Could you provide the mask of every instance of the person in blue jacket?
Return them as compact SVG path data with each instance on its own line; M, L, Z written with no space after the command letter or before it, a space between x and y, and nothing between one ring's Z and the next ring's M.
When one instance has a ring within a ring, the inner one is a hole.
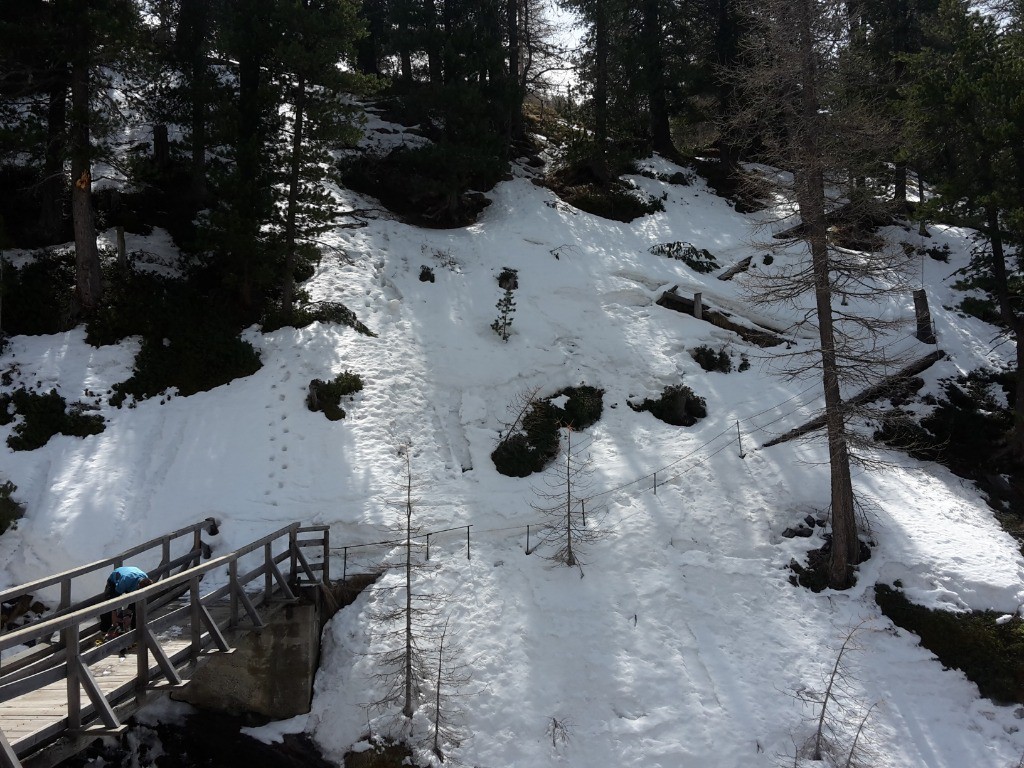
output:
M114 570L107 579L104 592L105 599L111 599L151 585L153 582L145 571L133 566L122 566ZM101 629L107 633L107 639L132 629L134 617L130 609L119 608L101 616Z

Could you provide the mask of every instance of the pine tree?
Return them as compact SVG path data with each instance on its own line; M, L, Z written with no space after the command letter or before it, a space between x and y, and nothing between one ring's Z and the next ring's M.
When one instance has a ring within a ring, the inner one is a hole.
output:
M1018 373L1013 400L1014 425L1006 447L1018 462L1024 462L1024 375L1024 306L1020 294L1020 259L1014 269L1005 245L1008 239L1024 245L1024 106L1019 95L1024 91L1024 38L1019 10L1007 25L977 11L961 0L942 0L930 47L909 58L911 83L907 90L907 120L917 153L938 194L928 206L945 217L980 230L987 239L987 247L978 253L977 265L989 275L1002 323L1015 342Z
M496 304L499 314L495 321L491 325L491 327L506 343L511 334L511 326L516 306L511 288L506 288L503 295Z

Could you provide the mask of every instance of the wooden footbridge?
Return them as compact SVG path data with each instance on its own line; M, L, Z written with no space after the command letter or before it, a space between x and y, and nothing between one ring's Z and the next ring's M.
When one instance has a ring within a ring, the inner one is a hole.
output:
M302 527L297 522L216 558L203 534L216 535L216 521L208 519L137 546L115 556L0 592L0 603L23 603L50 593L55 597L55 609L0 635L0 768L40 768L72 755L100 736L120 733L126 719L158 692L182 688L204 657L232 652L233 629L264 626L260 609L274 602L296 602L300 588L312 587L329 597L329 534L327 526ZM100 590L111 570L127 563L146 569L155 584L121 597L106 599ZM137 628L105 643L99 626L102 615L131 602Z

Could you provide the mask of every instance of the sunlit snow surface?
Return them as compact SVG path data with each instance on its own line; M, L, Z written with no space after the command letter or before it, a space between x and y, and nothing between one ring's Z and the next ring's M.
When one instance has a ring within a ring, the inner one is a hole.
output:
M686 187L634 176L637 186L665 199L666 211L623 225L573 210L522 177L499 185L478 224L462 230L426 231L380 217L362 229L338 230L308 290L313 299L343 301L378 335L373 339L333 324L246 334L262 355L261 371L210 392L114 409L107 403L109 387L129 376L137 342L96 349L85 344L82 329L54 336L15 338L0 360L16 385L57 389L67 400L95 402L108 423L103 434L85 439L58 436L36 452L3 452L1 471L30 511L17 530L0 537L0 584L19 583L101 557L210 515L221 519L220 552L294 521L330 524L335 547L393 538L409 445L418 525L427 530L472 525L470 560L463 530L432 538L430 568L417 571L417 592L440 594L473 680L462 688L464 741L445 750L466 766L769 767L811 732L796 690L818 688L848 628L864 621L851 684L861 706L877 705L866 728L875 766L1015 766L1024 748L1015 709L991 705L958 671L947 671L908 633L894 628L873 603L873 584L900 581L913 600L932 606L1017 611L1023 600L1022 557L972 486L940 467L879 450L892 469L855 472L855 490L867 501L874 548L854 590L816 594L789 585L787 565L822 539L786 539L781 532L829 505L826 454L819 441L759 446L817 413L819 386L769 375L765 352L722 330L655 305L663 289L702 293L706 304L785 330L797 310L746 310L743 276L725 283L647 250L656 243L681 240L712 251L724 268L751 254L763 270L754 217L741 216L698 181ZM604 389L604 416L581 435L593 460L590 494L621 487L595 500L588 517L608 535L582 550L583 575L523 551L544 478L514 479L497 474L489 458L516 396L537 387L544 396L580 382ZM306 719L268 729L267 738L303 728L335 759L366 735L377 637L367 615L401 596L392 572L328 624L312 712ZM938 379L1004 360L1013 349L994 345L994 328L956 316L951 274L966 262L968 233L934 227L927 242L913 228L888 230L890 241L952 247L949 263L919 258L942 348L951 356L925 373L926 391L938 392ZM691 428L672 427L627 407L682 381L707 399L709 416ZM304 407L309 380L332 377L349 368L366 383L337 423ZM492 329L502 267L518 269L517 306L507 344ZM688 352L702 343L749 356L751 370L726 374L703 372ZM349 558L353 570L389 557L380 547ZM130 239L129 248L166 249L166 240ZM568 740L552 742L552 718L566 724ZM888 310L912 319L911 296ZM423 715L413 721L414 738L430 735ZM362 209L375 204L346 192L346 203ZM902 340L914 358L932 348ZM418 280L423 265L433 268L434 283Z

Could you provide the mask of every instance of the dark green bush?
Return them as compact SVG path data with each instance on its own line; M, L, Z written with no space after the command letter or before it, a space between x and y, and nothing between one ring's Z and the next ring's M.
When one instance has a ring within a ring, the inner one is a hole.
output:
M708 372L717 371L724 373L730 373L733 367L731 358L724 348L716 351L707 345L702 345L691 350L691 357L700 365L702 369Z
M290 317L279 311L269 313L263 318L262 329L266 334L282 327L303 328L315 322L328 323L334 323L350 327L362 334L373 337L377 336L369 328L359 321L355 313L339 301L321 301L296 308Z
M705 249L698 249L691 244L681 241L675 241L655 245L649 248L650 253L682 261L695 271L701 273L707 273L717 270L720 266L714 256Z
M628 223L639 217L664 210L663 202L626 187L613 186L605 188L592 185L567 188L559 195L565 202L588 213L608 219Z
M402 768L406 766L414 765L412 750L406 745L386 739L381 741L375 740L371 748L357 752L349 752L344 755L343 764L347 768Z
M577 431L585 429L598 421L603 413L603 397L604 391L587 385L581 385L577 387L568 387L557 393L551 399L564 395L569 398L562 409L555 408L558 413L558 426L570 428Z
M32 450L44 446L54 434L84 437L102 432L105 424L101 415L83 413L80 405L68 407L66 401L54 389L45 395L20 388L11 395L9 403L22 418L14 427L14 432L6 441L11 450Z
M193 315L203 313L197 311L195 295L191 292L187 281L163 276L129 266L123 267L113 262L107 262L104 267L105 290L103 303L86 321L87 342L95 346L114 344L134 335L163 337L175 327L188 322Z
M960 302L959 309L965 314L979 319L990 324L998 326L1004 325L999 309L993 299L970 297L966 297Z
M310 382L306 403L309 410L315 412L323 412L330 421L342 420L346 414L340 403L342 398L363 390L363 381L359 375L346 370L331 381L326 381L315 379Z
M114 405L121 405L129 396L139 399L155 396L173 387L177 389L179 395L187 396L225 384L235 379L251 375L261 368L259 355L251 344L239 338L238 333L230 325L211 316L192 317L190 323L175 329L166 337L146 337L136 358L133 375L126 381L114 385L114 394L110 402Z
M664 389L661 396L656 400L646 399L639 405L628 404L633 410L639 412L646 411L668 424L679 426L691 426L707 415L706 400L698 396L688 387L684 385L674 385Z
M5 261L2 266L2 279L3 323L4 331L12 335L38 335L62 332L73 327L72 314L72 302L75 283L74 258L73 253L46 250L36 253L31 261L18 268Z
M0 534L4 533L15 521L23 517L25 511L24 507L13 499L12 494L18 489L12 482L6 481L0 485Z
M963 613L933 610L911 603L902 593L880 583L875 589L875 599L884 614L898 626L918 635L922 646L934 653L945 667L959 669L977 686L981 694L1000 704L1024 703L1024 621L1018 615L1003 623L996 623L1001 614L992 611Z
M508 168L498 139L485 140L479 145L443 142L414 148L402 146L385 156L362 154L348 161L341 173L347 186L378 198L385 206L417 225L438 228L460 227L473 223L489 201L478 192L492 189Z
M599 420L603 410L603 390L584 385L564 389L548 398L538 399L529 405L520 425L501 440L491 455L496 468L500 473L513 477L524 477L543 470L558 454L560 442L559 430L563 427L581 431ZM564 407L555 406L551 401L563 395L568 397Z

